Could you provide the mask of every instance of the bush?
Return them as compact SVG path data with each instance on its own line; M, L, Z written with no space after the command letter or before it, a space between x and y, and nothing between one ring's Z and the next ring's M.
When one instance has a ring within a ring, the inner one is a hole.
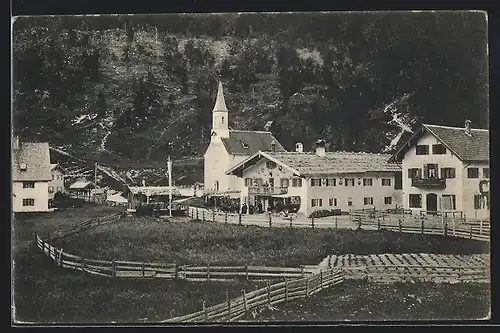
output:
M54 196L54 199L50 200L49 201L49 207L66 208L72 207L75 208L80 208L84 205L85 201L83 199L75 198L70 197L69 195L61 192L57 192Z

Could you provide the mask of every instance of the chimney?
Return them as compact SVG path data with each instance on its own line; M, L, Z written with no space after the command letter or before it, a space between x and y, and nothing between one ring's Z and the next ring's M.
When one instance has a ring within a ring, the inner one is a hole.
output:
M325 149L326 144L324 140L322 139L316 141L316 155L321 157L325 157L326 155L326 147Z
M471 136L471 129L470 124L471 126L471 121L467 119L465 121L465 131L466 135Z
M19 136L14 136L12 142L12 148L15 149L19 149L20 147L20 143Z
M299 142L297 143L296 144L296 152L303 152L303 144Z

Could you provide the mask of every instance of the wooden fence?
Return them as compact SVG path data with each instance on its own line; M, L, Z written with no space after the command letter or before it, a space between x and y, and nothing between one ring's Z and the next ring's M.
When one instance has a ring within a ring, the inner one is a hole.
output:
M390 223L384 216L377 215L376 211L370 210L355 212L356 216L334 216L319 218L307 218L303 216L278 217L270 214L249 215L219 212L212 211L205 208L193 207L189 207L188 214L193 219L210 222L215 222L236 224L243 225L252 225L274 227L298 227L348 229L354 229L358 228L372 230L377 230L384 229L399 232L460 237L483 241L490 241L490 223L486 220L468 220L461 223L456 223L450 224L448 220L444 220L443 226L429 223L423 218L418 220L413 219L411 224L406 223L401 219L394 223Z
M98 260L85 258L64 252L63 249L58 249L42 239L37 234L36 238L37 246L59 266L66 268L82 271L90 274L109 277L124 278L151 278L182 279L190 281L232 281L236 279L259 280L269 280L287 278L301 278L315 273L317 269L304 266L298 268L280 267L252 266L202 266L194 267L187 265L180 265L173 263L155 263L128 261L118 261Z
M88 220L78 224L79 225L69 228L61 229L53 233L47 235L47 240L51 240L67 236L81 231L86 229L100 225L111 223L116 221L120 219L123 214L121 213L116 213L105 217Z
M343 282L344 278L341 270L332 268L304 278L290 280L286 280L272 285L268 283L266 287L247 293L243 290L241 296L226 301L210 307L205 307L204 301L200 311L162 321L164 323L216 322L231 322L240 318L252 310L264 306L268 306L290 301L295 299L308 297L322 290Z
M350 266L342 268L346 279L363 279L369 281L387 283L414 281L422 281L449 282L453 281L466 282L482 282L486 283L490 282L490 271L488 266L478 266L474 267L466 266L442 266L408 265L368 265L366 266Z

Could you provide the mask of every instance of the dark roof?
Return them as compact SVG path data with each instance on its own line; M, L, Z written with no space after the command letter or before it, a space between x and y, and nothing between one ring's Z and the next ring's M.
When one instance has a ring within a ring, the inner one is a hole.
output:
M343 174L374 172L390 172L401 171L400 165L395 163L387 163L390 155L384 154L363 153L353 152L327 152L324 157L319 156L311 152L259 152L230 169L231 173L235 172L237 173L251 165L261 158L267 158L289 169L297 175L304 176Z
M272 151L272 142L276 143L275 150L278 151L286 151L283 147L270 132L258 131L246 131L230 130L228 138L221 138L222 141L228 153L236 155L252 155L260 151Z
M49 181L52 179L50 165L50 161L49 144L46 142L38 143L28 142L20 143L20 147L12 150L12 177L13 181ZM21 170L21 164L26 164L26 170Z
M423 124L421 128L408 140L398 150L391 158L392 161L401 159L402 154L406 153L409 148L413 146L413 142L420 137L423 133L427 132L434 136L460 159L463 161L489 161L490 157L489 148L489 130L483 129L470 129L470 136L466 133L464 128L443 126L439 125Z

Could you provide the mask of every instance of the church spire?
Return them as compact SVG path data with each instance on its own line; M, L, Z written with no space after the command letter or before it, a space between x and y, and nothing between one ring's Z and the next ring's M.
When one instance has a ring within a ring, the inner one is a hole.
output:
M220 80L219 82L218 89L215 104L213 110L213 112L228 112L228 109L227 109L224 97L223 90L222 82Z

